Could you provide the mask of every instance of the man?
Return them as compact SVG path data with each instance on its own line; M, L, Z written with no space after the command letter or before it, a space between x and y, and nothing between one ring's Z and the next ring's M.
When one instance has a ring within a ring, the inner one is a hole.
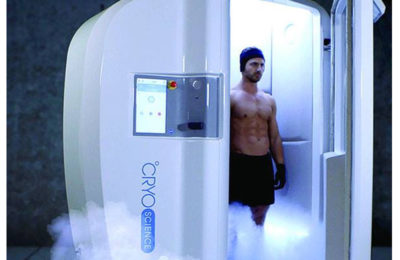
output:
M265 67L265 60L261 50L253 47L244 49L240 55L240 70L242 74L242 79L235 87L231 89L231 138L230 171L230 190L229 195L230 203L235 202L239 202L250 207L252 214L252 218L256 225L263 226L268 207L275 202L274 190L283 188L286 182L285 169L282 144L276 119L276 104L274 98L270 95L257 88L257 83L262 77ZM277 171L274 179L271 154L277 166Z

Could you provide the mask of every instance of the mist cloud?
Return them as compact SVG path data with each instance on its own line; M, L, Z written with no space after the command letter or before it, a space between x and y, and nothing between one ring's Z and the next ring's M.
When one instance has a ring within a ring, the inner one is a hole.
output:
M86 212L73 211L68 215L64 215L54 219L48 229L55 242L51 251L51 260L110 260L195 260L197 259L190 256L180 256L164 250L160 244L152 254L146 254L141 251L141 243L140 238L141 230L140 217L132 215L124 203L108 203L104 206L107 213L108 233L103 232L101 223L104 219L104 209L93 203L88 203ZM251 218L250 208L238 204L230 205L229 210L228 241L228 260L280 260L313 259L320 260L322 247L321 236L318 227L312 226L309 214L292 205L281 202L271 206L267 215L264 227L259 227L255 225ZM71 231L70 220L77 226L74 239L79 248L74 248ZM110 251L108 244L117 245Z

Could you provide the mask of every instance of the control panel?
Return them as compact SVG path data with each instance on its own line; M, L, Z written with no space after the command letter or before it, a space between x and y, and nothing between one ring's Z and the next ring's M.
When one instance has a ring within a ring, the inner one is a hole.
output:
M221 89L222 75L206 74L188 75L136 74L134 78L134 91L135 95L134 110L134 129L133 134L136 136L160 136L183 137L219 137L219 128L218 124L219 110L220 103L219 98L222 97Z

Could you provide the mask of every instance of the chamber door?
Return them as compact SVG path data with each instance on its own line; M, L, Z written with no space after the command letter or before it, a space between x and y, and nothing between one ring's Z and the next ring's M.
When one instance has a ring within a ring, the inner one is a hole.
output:
M348 133L351 129L351 117L346 116L351 109L351 102L348 102L348 98L352 94L347 92L351 89L349 68L351 67L349 56L351 40L349 36L348 26L349 14L346 0L334 1L331 13L331 39L331 93L330 135L330 152L323 154L323 163L326 198L325 206L326 240L326 260L343 259L349 259L348 251L350 243L350 176L349 171L346 171L346 165L351 159L351 155L347 153L349 144Z
M326 259L370 259L372 199L372 184L373 100L373 24L383 13L385 8L381 0L339 0L334 2L331 12L332 35L331 108L331 152L324 154L324 168L326 191Z

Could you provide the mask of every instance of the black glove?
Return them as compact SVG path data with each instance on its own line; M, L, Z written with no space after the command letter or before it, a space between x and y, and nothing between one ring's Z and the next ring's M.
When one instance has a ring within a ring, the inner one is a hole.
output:
M274 185L274 189L277 190L282 189L284 186L286 182L286 174L285 165L283 164L277 164L276 167L277 167L277 171L275 175Z

